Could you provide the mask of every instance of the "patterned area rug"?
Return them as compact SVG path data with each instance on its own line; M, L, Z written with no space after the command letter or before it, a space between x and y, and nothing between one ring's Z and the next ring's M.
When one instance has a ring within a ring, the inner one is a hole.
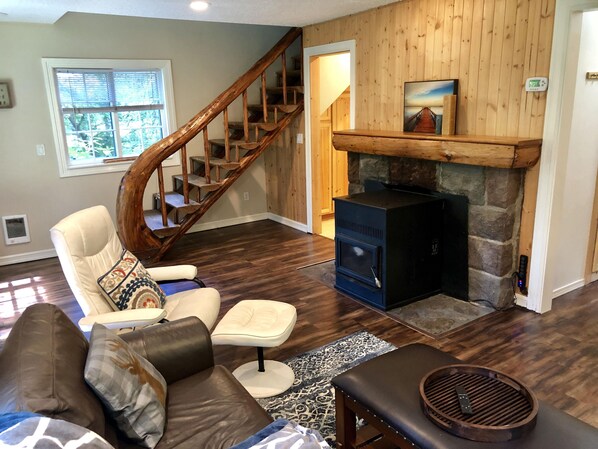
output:
M319 348L284 361L293 369L296 377L293 386L281 395L270 398L257 399L261 406L274 418L283 418L294 421L303 426L317 430L331 446L335 447L336 434L335 429L335 413L334 390L329 381L335 376L349 369L370 359L395 349L395 346L365 331L361 331L347 336Z

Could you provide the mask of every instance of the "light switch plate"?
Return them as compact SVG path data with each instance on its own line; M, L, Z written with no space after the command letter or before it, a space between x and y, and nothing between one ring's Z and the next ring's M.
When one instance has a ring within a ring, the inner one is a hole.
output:
M8 83L4 82L0 82L0 108L11 108L12 106L9 89Z

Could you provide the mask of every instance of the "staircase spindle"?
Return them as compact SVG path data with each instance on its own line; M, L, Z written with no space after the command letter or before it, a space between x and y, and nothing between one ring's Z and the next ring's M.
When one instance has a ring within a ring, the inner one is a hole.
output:
M266 74L264 70L261 75L262 90L262 94L263 116L263 121L266 122L268 121L267 100L266 101L267 96L266 87Z
M203 129L204 147L204 155L205 175L204 175L206 183L209 184L211 183L210 164L210 144L208 136L208 130L207 126Z
M188 171L187 158L186 145L181 146L182 167L183 185L183 195L185 204L189 204L189 181L188 177L189 177Z
M225 158L226 162L230 162L230 151L229 130L229 125L228 108L225 108L223 112L224 112L224 131L225 153Z
M286 74L287 76L286 69L286 53L287 52L283 51L281 57L282 55L282 77L283 99L283 104L286 105L287 103L287 79Z
M164 178L162 165L161 162L157 169L158 175L158 182L160 201L160 206L162 221L163 226L166 227L168 224L167 210L166 205L166 201L164 183Z
M246 89L243 93L243 118L244 132L244 136L245 142L249 142L249 134L248 113L248 106L247 91ZM237 148L238 150L238 145Z

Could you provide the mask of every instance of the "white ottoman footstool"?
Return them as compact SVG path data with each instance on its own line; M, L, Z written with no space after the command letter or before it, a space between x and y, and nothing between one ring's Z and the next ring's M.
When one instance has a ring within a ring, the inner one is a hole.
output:
M295 377L291 368L281 362L270 360L264 360L263 347L277 347L286 341L291 333L295 324L297 316L295 307L283 302L267 300L243 300L231 308L217 325L211 336L213 345L256 346L259 360L247 363L234 370L233 374L254 398L262 398L274 396L287 390L293 383Z

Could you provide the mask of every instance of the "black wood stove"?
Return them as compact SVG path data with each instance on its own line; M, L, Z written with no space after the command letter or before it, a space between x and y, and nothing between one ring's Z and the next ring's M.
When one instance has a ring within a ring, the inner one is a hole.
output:
M336 288L383 310L387 310L441 292L442 264L442 250L443 200L430 195L385 189L335 198Z

